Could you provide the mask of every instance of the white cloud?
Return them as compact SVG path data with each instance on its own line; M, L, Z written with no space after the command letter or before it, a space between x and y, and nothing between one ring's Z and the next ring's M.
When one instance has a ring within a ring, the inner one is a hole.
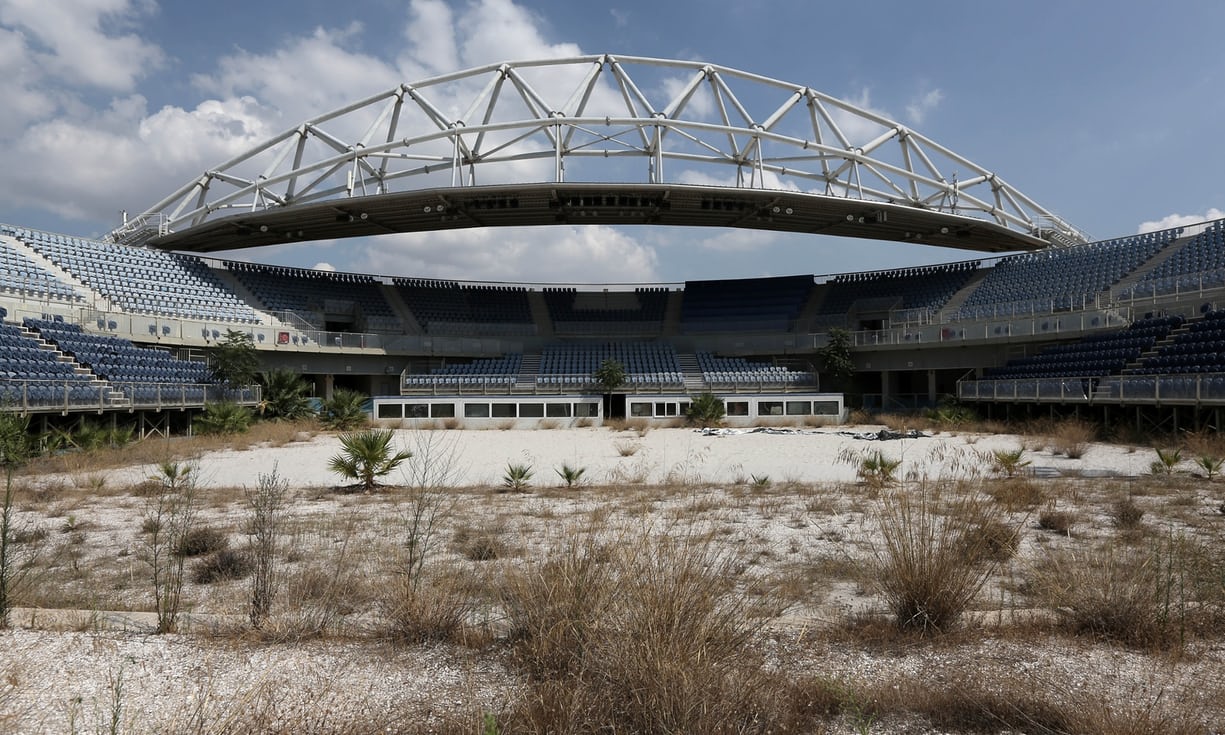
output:
M1158 220L1141 222L1137 230L1138 234L1198 224L1206 221L1225 218L1225 211L1215 208L1209 208L1206 213L1185 215L1179 214L1171 214Z
M327 262L317 262L312 268L313 270L331 272L335 272L337 269L331 264Z
M936 109L943 99L943 92L939 89L931 89L916 96L906 107L907 116L909 121L916 125L922 124L928 114Z
M43 72L73 86L86 86L119 92L133 91L138 80L164 61L164 54L157 46L142 39L134 33L109 33L103 27L121 27L135 21L145 6L137 7L128 0L75 0L71 3L40 0L5 0L0 6L0 23L21 30L32 58Z
M382 236L358 256L351 269L358 271L426 277L489 281L566 283L589 282L649 282L657 280L657 256L654 249L640 243L619 230L603 226L558 226L543 228L522 228L469 229L439 232Z

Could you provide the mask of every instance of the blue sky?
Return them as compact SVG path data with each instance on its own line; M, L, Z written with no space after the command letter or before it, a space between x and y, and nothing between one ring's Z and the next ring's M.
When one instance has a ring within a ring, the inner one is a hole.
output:
M117 225L121 208L136 212L247 146L296 122L405 81L498 60L595 53L698 59L812 87L898 120L997 174L1031 197L1098 239L1160 226L1225 216L1225 157L1219 137L1225 114L1225 4L1217 0L1125 3L1083 2L822 2L790 0L577 3L548 0L390 0L174 3L148 0L0 0L0 221L94 237ZM862 270L959 259L963 253L909 245L766 233L656 228L550 228L401 236L246 251L236 257L291 265L430 277L562 282L672 282L693 279Z

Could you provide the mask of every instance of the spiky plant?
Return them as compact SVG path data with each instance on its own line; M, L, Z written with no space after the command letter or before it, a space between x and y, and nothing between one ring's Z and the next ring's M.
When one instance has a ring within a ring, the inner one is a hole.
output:
M234 434L246 432L250 426L252 419L252 412L247 408L236 403L227 401L220 401L206 404L202 412L194 418L193 425L196 432L203 434Z
M579 467L578 468L572 467L565 462L561 467L554 470L562 480L566 487L572 487L580 483L582 477L585 472L585 468Z
M507 466L503 479L504 486L509 490L516 492L522 492L526 491L530 484L533 473L531 466L526 464L518 464L510 463Z
M1018 447L1010 450L993 450L992 455L992 465L994 471L1008 478L1016 477L1020 471L1032 463L1028 460L1022 459L1025 451L1023 447Z
M1157 460L1151 463L1150 468L1151 474L1160 474L1169 475L1173 474L1176 467L1181 461L1182 457L1181 449L1175 448L1166 449L1156 448Z
M1194 463L1204 471L1206 479L1211 480L1221 472L1223 466L1225 466L1225 458L1209 456L1200 456L1195 458Z
M407 450L393 451L392 444L394 432L390 430L369 429L361 431L345 433L340 436L341 452L331 458L329 466L332 471L346 478L359 481L364 492L368 492L378 486L377 479L387 475L413 455Z

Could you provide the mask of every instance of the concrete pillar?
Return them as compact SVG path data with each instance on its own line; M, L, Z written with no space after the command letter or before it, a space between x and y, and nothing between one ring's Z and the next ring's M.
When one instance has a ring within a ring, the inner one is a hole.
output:
M935 404L937 397L937 372L933 369L929 369L927 372L927 398L930 403Z

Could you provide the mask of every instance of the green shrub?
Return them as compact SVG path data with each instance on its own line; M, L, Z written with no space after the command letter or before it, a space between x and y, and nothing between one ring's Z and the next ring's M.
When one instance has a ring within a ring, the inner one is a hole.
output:
M719 425L722 421L726 414L724 400L709 392L691 396L687 416L688 420L693 424L704 428Z
M336 389L333 393L332 397L323 401L319 411L320 421L326 428L341 431L349 431L366 425L369 420L369 415L363 407L368 399L365 395L358 392L346 389Z
M229 543L228 536L214 528L204 527L195 527L188 530L177 539L173 551L174 555L190 557L210 554L227 548ZM156 519L147 519L146 522L153 523Z
M193 581L198 584L208 584L216 582L241 579L249 575L252 570L252 564L248 555L242 552L228 549L223 549L205 558L194 568Z
M197 433L206 434L226 435L244 433L249 429L253 416L251 410L234 402L226 401L207 403L201 413L196 416L193 421L193 428Z

